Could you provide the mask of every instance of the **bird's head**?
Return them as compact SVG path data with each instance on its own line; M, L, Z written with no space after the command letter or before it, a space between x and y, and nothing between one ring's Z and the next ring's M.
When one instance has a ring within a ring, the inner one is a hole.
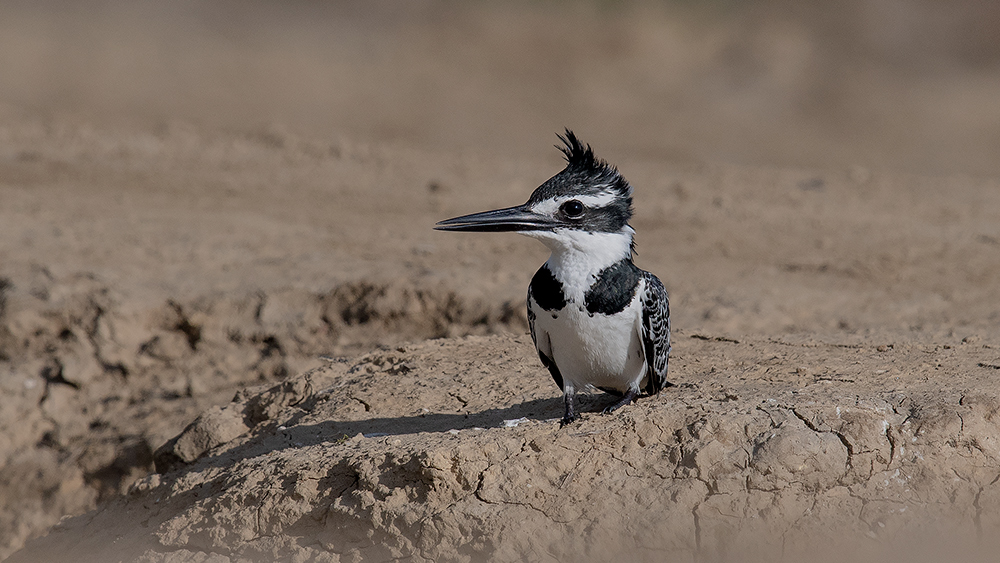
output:
M436 230L475 232L517 232L540 239L555 251L562 247L588 245L594 242L620 238L627 239L627 247L631 253L633 229L627 224L632 215L632 187L615 167L596 157L591 147L581 142L572 131L567 129L564 136L558 135L564 146L557 146L565 155L567 165L563 170L540 185L524 205L461 216L441 221L435 226Z

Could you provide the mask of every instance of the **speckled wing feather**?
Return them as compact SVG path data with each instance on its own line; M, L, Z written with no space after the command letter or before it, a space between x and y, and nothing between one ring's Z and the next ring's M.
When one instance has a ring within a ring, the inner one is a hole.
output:
M526 303L530 334L541 362L549 371L560 390L563 390L563 380L560 372L554 361L545 354L538 342L538 336L535 329L535 322L536 316L531 306L533 299L532 290L529 285L528 295Z
M538 350L537 338L535 331L535 322L536 316L532 309L531 304L533 297L531 288L529 285L526 303L528 323L529 323L529 329L532 340L537 350Z
M668 357L671 349L670 337L669 301L667 292L658 278L653 274L643 271L642 276L645 282L642 297L643 316L642 323L642 336L647 366L647 384L644 390L651 395L657 393L663 388L670 385L666 378L668 369Z

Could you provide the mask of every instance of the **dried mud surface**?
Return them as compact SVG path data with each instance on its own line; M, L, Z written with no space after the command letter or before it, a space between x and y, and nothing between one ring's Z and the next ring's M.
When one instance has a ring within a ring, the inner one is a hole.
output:
M949 19L928 2L898 18L904 3L848 3L835 14L772 2L710 15L646 4L561 10L562 3L463 8L447 2L416 3L401 12L364 3L262 5L235 15L226 2L74 9L56 2L3 5L0 33L0 243L0 560L89 561L627 560L796 559L948 559L994 553L1000 515L998 419L1000 363L1000 183L997 179L997 55L991 5L971 2ZM548 254L536 241L512 235L438 233L430 228L441 218L517 204L562 165L552 132L571 125L634 184L639 266L658 274L670 292L676 343L670 378L677 385L609 417L597 414L608 398L590 395L582 422L560 430L558 391L532 351L523 307L528 280Z
M356 560L406 558L435 560L607 558L623 544L637 560L669 552L690 557L739 553L793 554L820 538L869 542L874 548L931 529L950 540L987 541L998 517L996 419L1000 345L994 338L998 271L997 186L990 181L848 172L628 163L622 166L636 187L639 264L661 275L672 294L677 343L671 378L678 385L615 416L587 415L581 424L558 429L559 394L533 354L523 315L524 286L545 255L532 241L512 236L457 236L428 228L440 217L521 200L553 168L550 163L459 160L453 156L341 143L335 149L289 136L280 141L186 131L161 134L7 129L8 160L3 223L17 243L4 246L0 349L4 369L2 534L7 555L66 515L98 510L64 522L10 560L58 560L66 550L97 560ZM189 186L212 180L231 187L207 192ZM99 223L80 210L89 206L107 213ZM267 188L238 180L268 175Z
M997 342L855 344L786 338L736 340L679 332L672 379L677 386L613 415L597 414L610 398L590 395L582 422L560 429L561 399L536 361L527 335L431 340L333 361L271 387L241 392L232 402L208 410L156 454L158 470L97 511L65 522L12 561L56 560L72 550L81 560L362 561L524 561L607 560L624 555L629 561L813 558L816 542L827 541L844 549L837 557L881 554L882 546L908 546L894 556L916 556L934 538L963 546L989 543L1000 518L998 397L989 391Z

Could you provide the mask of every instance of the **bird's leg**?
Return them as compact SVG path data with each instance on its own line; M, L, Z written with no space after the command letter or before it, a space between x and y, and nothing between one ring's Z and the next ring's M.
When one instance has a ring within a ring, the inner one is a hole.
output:
M560 423L561 426L566 426L579 418L577 414L574 411L574 406L575 388L568 386L564 390L564 396L565 414Z
M604 409L603 414L609 414L616 410L633 402L638 397L639 393L636 389L629 388L625 393L622 399L610 406Z

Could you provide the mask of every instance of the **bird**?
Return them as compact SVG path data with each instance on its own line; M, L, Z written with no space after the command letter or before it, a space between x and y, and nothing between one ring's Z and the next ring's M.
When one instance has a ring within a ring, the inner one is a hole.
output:
M672 385L667 379L670 336L669 295L658 277L635 266L635 232L628 222L633 215L632 186L615 166L595 156L593 149L568 129L557 136L563 145L555 145L565 156L566 168L537 187L523 205L460 216L438 222L434 228L443 231L476 232L515 232L537 239L547 246L552 254L531 278L527 296L527 314L531 337L541 361L563 393L564 413L562 427L580 418L573 403L578 390L597 389L621 398L604 410L607 414L632 403L644 392L651 396Z

